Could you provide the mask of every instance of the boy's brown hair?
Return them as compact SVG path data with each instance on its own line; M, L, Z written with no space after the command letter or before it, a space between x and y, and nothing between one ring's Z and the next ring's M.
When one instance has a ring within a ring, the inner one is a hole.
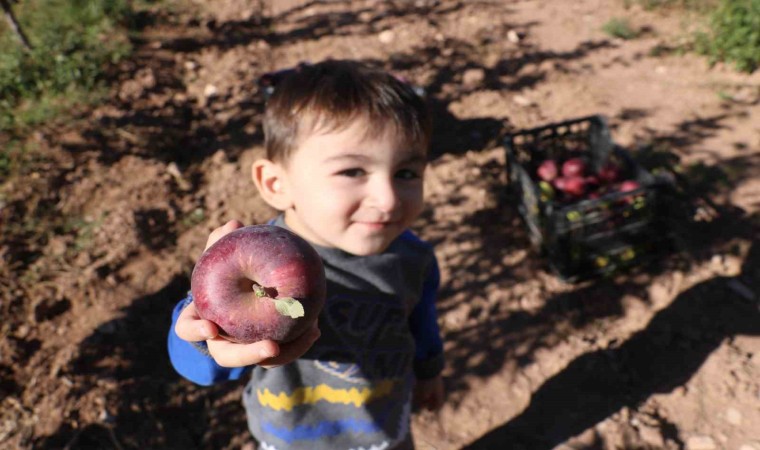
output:
M267 103L264 121L265 145L268 159L275 162L287 162L299 140L310 133L338 131L347 127L357 119L366 119L368 137L374 137L387 130L389 125L398 135L400 144L415 147L426 153L430 141L431 127L431 118L424 101L409 85L386 72L355 61L345 60L329 60L313 65L303 65L279 82Z

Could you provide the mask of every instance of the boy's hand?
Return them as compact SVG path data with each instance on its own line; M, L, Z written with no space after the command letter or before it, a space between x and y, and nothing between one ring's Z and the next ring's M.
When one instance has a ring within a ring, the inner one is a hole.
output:
M272 368L289 363L303 355L321 335L316 322L313 328L294 341L281 345L271 340L265 340L249 344L241 344L230 341L219 336L218 328L215 323L200 318L192 301L184 308L176 322L175 331L181 339L191 342L206 341L209 353L218 364L224 367L242 367L254 364L267 368ZM224 225L213 230L210 234L205 248L207 249L217 241L227 234L244 226L240 221L230 220Z
M414 390L414 400L415 406L432 411L440 409L442 407L444 400L444 385L442 377L440 375L433 378L424 380L417 380Z
M217 241L227 234L235 230L244 226L240 221L236 220L230 220L224 225L213 230L210 234L205 247L204 251L213 245Z
M313 328L294 341L284 344L280 344L271 340L265 340L249 344L234 343L218 335L218 328L214 323L200 318L192 302L183 309L177 320L174 330L181 339L191 342L206 341L209 353L219 366L228 367L243 367L255 364L267 368L272 368L289 363L303 355L321 335L316 323Z

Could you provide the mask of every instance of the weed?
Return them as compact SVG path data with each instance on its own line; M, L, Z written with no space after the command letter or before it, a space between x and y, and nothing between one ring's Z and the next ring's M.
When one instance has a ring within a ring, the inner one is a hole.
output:
M666 8L697 12L700 17L699 22L706 21L701 31L694 33L693 42L688 46L691 50L708 57L711 64L722 62L733 63L737 70L745 72L752 72L760 68L760 0L623 0L626 7L634 3L642 5L646 9ZM605 26L605 31L612 35L618 32L619 25L611 25L612 21ZM660 56L662 49L658 48L653 56Z
M88 98L85 94L94 90L101 84L103 70L106 65L118 61L129 53L130 49L126 31L133 15L129 0L107 0L95 2L83 0L28 0L14 5L18 18L32 45L32 49L26 50L6 25L0 24L0 92L0 131L9 131L39 123L66 109L74 99L81 100Z
M628 20L619 18L612 18L602 26L603 31L613 37L626 40L636 38L639 34L638 30L633 29Z
M3 141L0 146L0 188L5 181L11 178L11 175L26 175L29 171L29 165L35 157L34 146L28 142L22 142L17 139L10 139L7 141Z
M729 93L721 89L717 93L717 97L718 95L719 99L725 102L729 102L734 100L733 96Z
M640 5L647 10L669 8L673 9L678 8L686 10L702 12L707 11L714 8L717 0L624 0L625 6L628 7L635 3Z
M710 16L710 30L698 33L696 41L696 50L709 57L711 65L721 61L733 63L738 71L752 72L760 67L760 0L723 0L716 10Z
M94 219L90 218L74 217L66 219L63 225L63 234L76 234L74 242L73 249L77 253L91 248L95 235L96 230L100 228L109 212L103 212L99 217Z
M199 224L205 220L205 212L203 208L197 207L188 214L183 217L180 222L184 229L188 229L193 227Z

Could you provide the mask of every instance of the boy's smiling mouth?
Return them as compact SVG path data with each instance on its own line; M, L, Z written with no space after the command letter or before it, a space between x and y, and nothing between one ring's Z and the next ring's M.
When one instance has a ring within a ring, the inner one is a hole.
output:
M393 221L355 221L354 223L373 231L381 231L390 227L397 223Z

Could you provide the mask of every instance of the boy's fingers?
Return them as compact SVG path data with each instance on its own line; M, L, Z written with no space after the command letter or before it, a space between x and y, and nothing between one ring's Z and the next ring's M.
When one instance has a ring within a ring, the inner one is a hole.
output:
M178 337L186 341L193 342L202 341L216 337L218 333L217 328L213 322L201 319L198 315L193 302L192 302L183 309L178 318L175 325L175 331Z
M250 344L243 344L235 343L220 337L207 340L208 349L210 354L219 365L223 367L242 367L254 364L258 364L280 354L280 348L276 342L271 340L266 340L257 342Z
M316 326L294 341L280 345L276 342L271 340L264 340L249 344L243 344L235 343L221 337L207 340L208 349L210 354L221 367L242 367L255 364L267 368L274 368L291 362L306 353L321 334Z
M225 235L235 230L244 226L240 221L233 219L224 224L224 225L213 230L210 234L205 248L207 249L217 241Z
M321 333L316 326L306 332L294 341L280 345L280 350L278 355L261 362L260 365L266 368L274 368L289 363L305 354L312 346L316 340L320 337Z

